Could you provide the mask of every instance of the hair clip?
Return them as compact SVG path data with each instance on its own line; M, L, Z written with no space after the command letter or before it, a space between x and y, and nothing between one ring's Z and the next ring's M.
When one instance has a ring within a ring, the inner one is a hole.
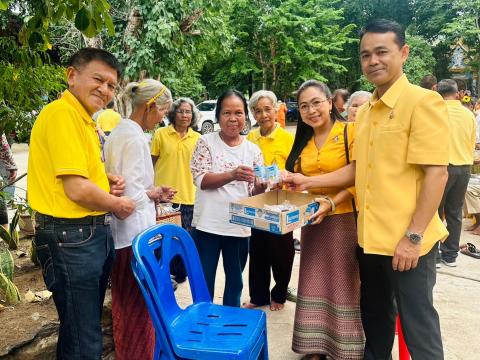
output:
M149 100L148 100L146 104L148 105L152 104L155 100L164 94L167 88L164 84L163 86L158 93Z

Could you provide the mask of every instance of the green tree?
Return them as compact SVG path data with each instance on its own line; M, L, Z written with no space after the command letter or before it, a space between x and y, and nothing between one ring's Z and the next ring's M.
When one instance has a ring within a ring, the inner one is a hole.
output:
M288 97L304 79L313 78L328 82L329 74L347 71L342 53L345 44L351 41L350 34L355 25L341 26L342 10L332 8L332 1L289 0L285 1L265 0L260 1L242 0L234 3L230 10L229 28L233 35L233 40L229 52L205 69L209 72L213 71L213 76L209 82L215 88L219 89L235 86L241 90L250 92L260 89L271 89L283 98Z
M407 43L409 44L410 50L409 56L403 70L412 84L419 84L422 78L426 75L433 74L435 66L435 58L434 60L432 49L429 43L422 37L418 35L407 35Z
M19 47L14 38L0 37L0 130L9 133L15 129L23 140L28 140L31 127L35 118L35 114L49 101L55 99L59 92L65 88L65 70L58 66L49 64L46 55L26 48Z
M19 39L23 44L27 44L33 48L40 47L44 50L50 49L51 46L48 32L51 26L66 20L73 21L76 28L88 37L96 36L105 26L112 36L114 32L113 22L109 13L110 5L106 0L60 0L38 1L0 0L0 11L6 12L8 16L19 18L22 27L19 33Z

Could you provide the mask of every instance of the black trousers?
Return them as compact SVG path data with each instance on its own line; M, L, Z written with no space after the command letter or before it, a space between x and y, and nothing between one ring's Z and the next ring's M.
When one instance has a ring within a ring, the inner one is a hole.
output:
M170 272L175 278L176 282L182 282L186 280L187 274L185 266L181 257L178 255L172 258L170 265ZM176 207L180 206L182 227L189 232L191 231L191 224L193 216L193 205L189 205L177 204L172 204Z
M442 259L448 262L454 261L458 255L460 239L462 227L462 211L471 171L471 165L466 165L458 166L448 165L448 180L446 185L441 203L439 207L439 214L441 218L444 213L447 224L447 229L449 232L449 236L444 242L440 244L441 255Z
M283 304L286 300L287 288L290 280L293 262L295 253L293 241L293 232L282 235L273 234L268 232L255 229L252 229L252 233L250 238L249 284L250 302L259 306L270 304L271 300ZM270 287L271 275L270 271L272 271L275 284L270 293Z
M436 280L436 255L437 249L434 245L430 252L420 258L416 268L406 272L392 271L392 256L365 254L362 248L358 247L357 252L359 263L361 286L361 315L366 339L364 360L384 360L391 359L391 353L395 335L395 322L398 309L406 343L413 360L440 360L444 359L438 314L433 305L433 290Z

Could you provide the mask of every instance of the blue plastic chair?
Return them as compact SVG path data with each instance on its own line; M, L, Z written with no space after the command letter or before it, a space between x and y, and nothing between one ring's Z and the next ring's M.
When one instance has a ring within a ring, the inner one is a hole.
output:
M136 236L133 242L134 257L132 263L133 272L145 299L156 333L155 359L268 359L266 317L263 311L230 307L213 304L206 284L196 246L188 233L180 227L172 224L154 225ZM178 307L171 283L169 267L170 261L176 255L180 255L186 267L193 299L193 304L184 309Z

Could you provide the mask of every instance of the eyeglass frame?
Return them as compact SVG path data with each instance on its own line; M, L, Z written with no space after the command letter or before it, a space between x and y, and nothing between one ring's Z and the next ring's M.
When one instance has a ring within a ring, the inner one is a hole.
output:
M193 113L193 111L192 110L188 110L178 109L174 111L176 112L174 113L181 114L192 115Z
M332 99L328 97L322 100L315 100L307 104L303 104L298 107L299 111L302 113L307 113L311 108L316 109L318 109L321 105L323 103Z

